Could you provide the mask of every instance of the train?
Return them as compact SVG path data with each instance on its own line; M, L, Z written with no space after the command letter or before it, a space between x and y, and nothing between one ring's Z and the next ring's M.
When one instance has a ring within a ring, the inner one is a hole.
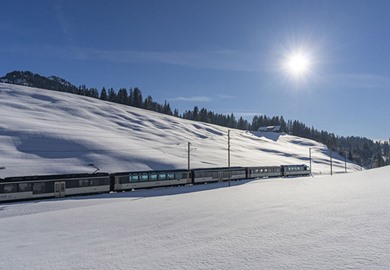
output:
M73 196L115 192L129 191L137 189L142 189L162 187L201 184L226 181L230 180L235 181L249 179L277 177L307 176L311 174L310 168L306 165L282 165L278 166L233 167L209 168L202 168L187 170L179 170L139 171L111 173L75 174L49 175L41 175L17 177L8 177L0 180L0 202L5 202L35 199L58 198L62 198L68 196Z

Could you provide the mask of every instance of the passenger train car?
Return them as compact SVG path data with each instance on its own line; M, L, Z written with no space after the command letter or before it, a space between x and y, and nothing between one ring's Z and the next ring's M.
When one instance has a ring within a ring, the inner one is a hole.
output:
M301 176L310 175L311 173L311 171L309 167L305 165L281 165L281 175L285 177L294 176Z
M110 177L108 173L97 173L95 174L81 174L59 175L28 176L22 177L10 177L0 181L0 202L9 201L29 199L64 197L66 196L86 194L103 193L110 191Z
M246 168L247 172L247 177L248 179L255 178L277 177L283 176L281 174L281 166L271 166L269 167L248 167Z
M191 173L187 170L164 170L160 171L149 171L131 172L127 172L117 173L111 174L111 191L122 191L135 189L142 188L150 188L166 186L171 186L191 184Z
M4 202L31 199L58 198L67 196L92 194L114 192L168 186L174 186L224 181L232 180L277 177L304 176L311 174L310 168L305 165L282 165L279 166L239 167L208 168L202 169L178 170L143 171L115 173L111 174L105 173L83 174L51 175L16 177L9 177L4 179L0 179L0 202Z
M192 170L192 183L194 184L212 182L216 182L229 180L229 168L225 167L223 168L214 168L200 169L196 169ZM233 180L245 179L247 178L246 173L246 169L243 167L231 167L230 170L230 179Z

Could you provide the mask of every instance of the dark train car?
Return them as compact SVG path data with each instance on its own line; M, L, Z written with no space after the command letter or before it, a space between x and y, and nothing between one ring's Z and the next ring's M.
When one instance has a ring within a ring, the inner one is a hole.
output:
M282 165L280 166L236 167L209 168L186 170L171 170L149 171L127 172L109 174L107 173L85 174L45 175L17 177L9 177L4 179L0 179L0 202L4 202L31 199L50 198L101 193L107 193L111 191L122 191L136 189L193 184L228 181L230 172L230 180L237 180L255 178L301 176L306 176L311 174L310 167L303 165Z
M160 171L150 171L128 172L117 173L111 174L111 190L116 191L120 191L143 188L150 188L166 186L170 186L191 184L191 173L187 170L162 170Z
M282 175L282 176L286 177L293 176L307 176L311 174L310 167L306 165L281 165Z
M260 178L277 177L281 177L282 173L281 172L281 166L259 166L257 167L247 167L247 178L251 179L252 178Z
M194 169L192 170L193 178L193 182L194 184L201 183L214 182L225 181L229 180L229 169L228 167L225 167L221 168L214 168L198 169ZM231 180L235 180L246 179L246 168L244 167L231 167L230 170L230 178Z
M95 174L75 174L31 176L17 177L10 177L0 180L0 202L45 198L55 198L76 195L80 195L110 192L110 178L108 173L97 173Z

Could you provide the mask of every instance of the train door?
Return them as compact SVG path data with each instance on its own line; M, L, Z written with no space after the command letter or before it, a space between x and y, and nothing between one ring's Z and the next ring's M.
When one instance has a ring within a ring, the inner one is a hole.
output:
M56 198L65 197L65 182L63 181L59 182L55 182L54 189L54 194Z

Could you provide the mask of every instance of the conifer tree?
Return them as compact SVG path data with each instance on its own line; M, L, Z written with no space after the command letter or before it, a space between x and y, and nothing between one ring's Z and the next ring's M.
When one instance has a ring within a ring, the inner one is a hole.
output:
M110 88L108 92L108 101L115 102L116 102L116 94L113 88Z
M103 87L100 94L100 99L103 100L107 100L108 99L107 92L105 88L106 87Z

